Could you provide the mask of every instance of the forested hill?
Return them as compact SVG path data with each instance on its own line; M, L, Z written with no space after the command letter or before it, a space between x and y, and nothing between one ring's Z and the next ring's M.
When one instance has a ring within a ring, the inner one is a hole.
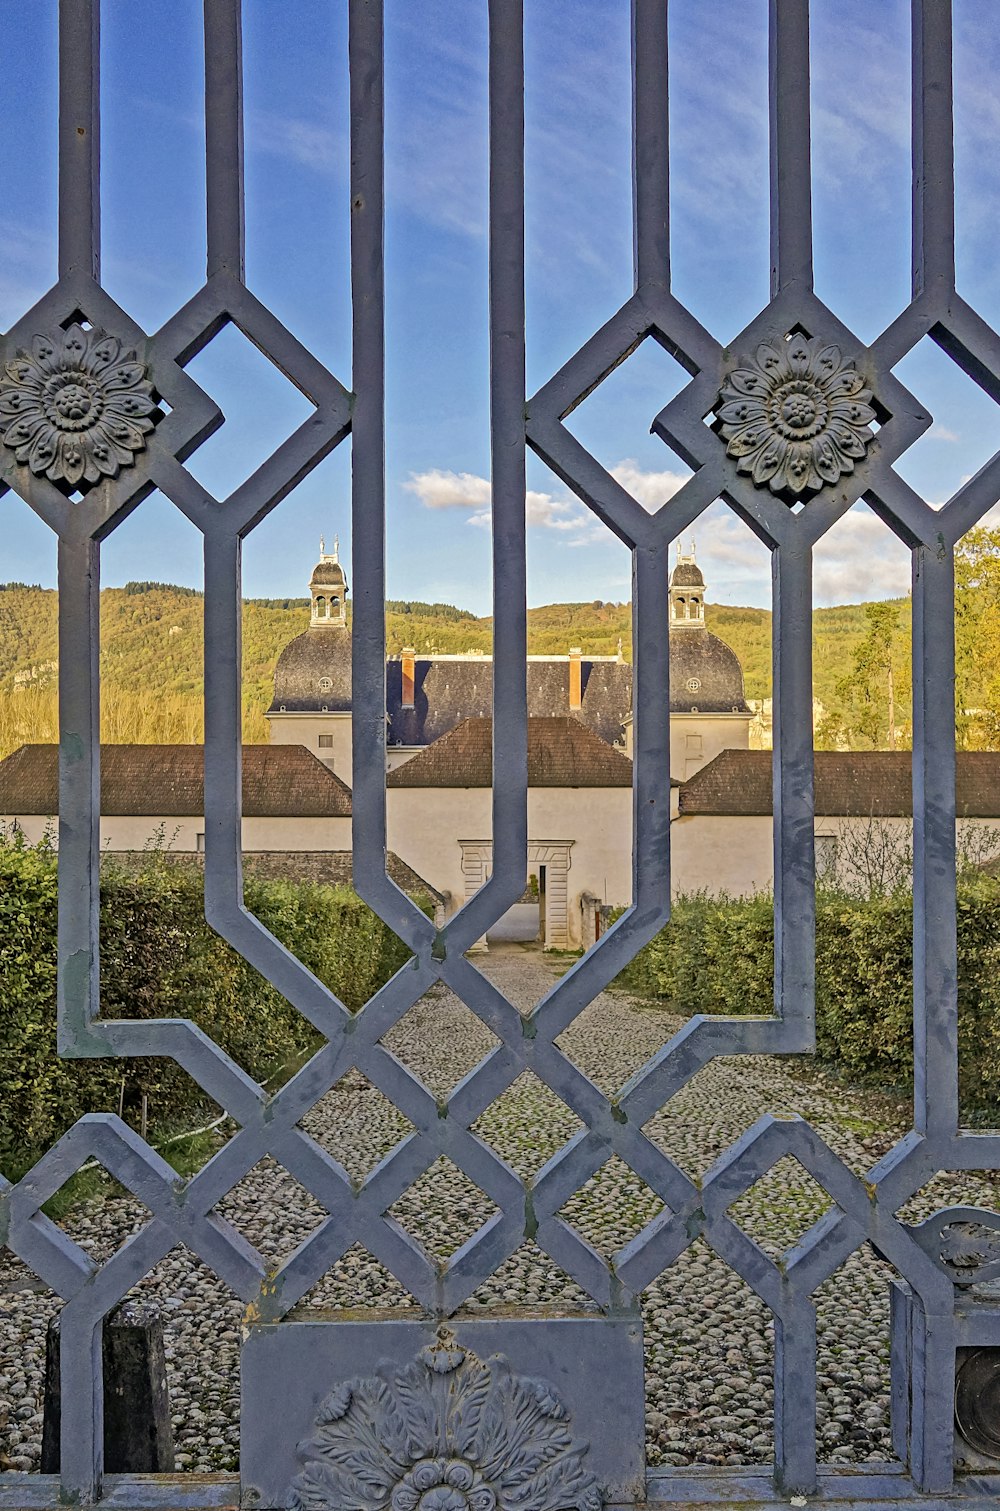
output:
M148 582L102 591L103 735L114 740L196 740L201 739L202 599L196 590ZM25 741L56 738L55 699L57 673L56 592L20 584L0 585L0 754ZM247 739L266 739L263 713L269 703L276 658L286 643L309 624L306 599L249 600L244 607L244 702ZM537 654L564 654L573 644L592 654L615 654L620 643L625 659L631 659L630 605L596 602L546 605L529 611L529 652ZM447 604L393 601L386 608L389 653L411 645L421 652L490 651L492 622ZM837 685L849 670L868 627L863 604L817 610L814 620L816 696L828 709L837 702ZM734 648L743 665L748 699L770 696L770 613L762 609L707 605L708 627ZM909 602L899 601L897 637L904 658L909 631Z

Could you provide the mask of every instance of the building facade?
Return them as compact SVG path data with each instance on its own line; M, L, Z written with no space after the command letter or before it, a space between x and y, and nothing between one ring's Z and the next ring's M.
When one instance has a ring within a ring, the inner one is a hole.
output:
M303 744L350 785L351 777L351 638L346 605L348 587L337 549L327 553L322 548L310 582L310 626L285 647L276 666L274 697L267 716L272 744ZM706 628L705 581L692 551L679 553L670 581L670 648L671 777L684 781L726 748L748 749L753 714L745 699L742 668L734 652ZM387 768L392 772L467 719L490 717L492 710L492 658L480 653L444 655L407 648L386 663ZM563 656L529 656L527 669L529 718L569 717L630 757L632 746L632 669L622 656L588 656L571 646Z

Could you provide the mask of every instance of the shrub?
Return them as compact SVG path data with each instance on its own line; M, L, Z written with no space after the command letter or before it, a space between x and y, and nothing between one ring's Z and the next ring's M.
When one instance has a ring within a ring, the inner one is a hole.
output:
M912 896L904 890L864 898L822 889L817 896L816 965L817 1056L859 1083L903 1090L912 1088L913 1056L912 1011L913 973ZM773 998L773 899L765 894L742 899L696 894L675 899L670 922L639 954L617 980L628 989L662 998L681 1013L757 1014L770 1012ZM959 1093L964 1113L974 1117L996 1109L1000 1085L1000 878L967 870L961 876L958 894Z
M56 856L53 850L0 843L0 1158L6 1175L15 1174L87 1111L124 1109L133 1122L143 1096L147 1096L151 1134L192 1124L210 1105L201 1089L172 1061L159 1058L65 1060L56 1055ZM106 864L101 877L101 975L103 1016L139 1018L185 1017L192 1021L260 1081L319 1044L317 1032L235 951L205 923L201 869L148 856L138 867ZM267 928L354 1011L406 961L408 950L356 895L348 889L248 877L245 903Z

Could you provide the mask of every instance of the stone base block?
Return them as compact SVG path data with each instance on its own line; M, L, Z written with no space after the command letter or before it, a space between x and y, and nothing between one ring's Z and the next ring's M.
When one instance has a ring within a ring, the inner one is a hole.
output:
M598 1511L606 1504L645 1499L642 1331L638 1314L612 1317L584 1310L565 1312L508 1310L462 1312L444 1325L417 1312L298 1311L279 1323L250 1326L242 1350L241 1473L243 1504L263 1508L307 1508L311 1511L413 1511L430 1506L456 1511L492 1511L509 1502L526 1511Z

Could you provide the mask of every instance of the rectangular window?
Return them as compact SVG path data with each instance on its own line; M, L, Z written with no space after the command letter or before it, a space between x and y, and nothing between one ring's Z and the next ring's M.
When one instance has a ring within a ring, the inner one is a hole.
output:
M686 752L689 757L700 756L703 752L702 736L699 734L686 734Z
M320 734L318 738L318 745L320 749L333 749L333 736L330 734Z
M834 881L837 871L838 839L835 834L827 833L818 833L815 838L816 875L818 880Z
M205 832L196 832L196 853L205 853Z

